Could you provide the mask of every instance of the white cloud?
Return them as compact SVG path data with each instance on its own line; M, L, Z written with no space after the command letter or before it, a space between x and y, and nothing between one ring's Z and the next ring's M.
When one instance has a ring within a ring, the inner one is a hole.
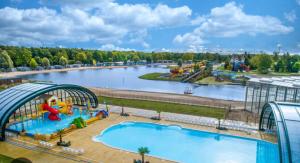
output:
M205 17L203 16L198 16L190 22L192 23L190 24L195 25L199 25L205 21Z
M299 6L300 4L300 0L296 0L296 1L298 4Z
M114 45L115 44L104 44L104 46L103 44L99 50L103 50L112 51L114 50L119 51L135 51L135 49L126 48L122 48Z
M292 11L285 13L284 12L284 16L288 21L293 22L297 19L297 18L295 10L292 10Z
M200 21L200 25L191 32L181 35L177 35L173 40L175 43L182 44L186 46L195 48L200 47L206 42L205 39L209 37L235 37L241 35L247 35L254 36L258 34L273 35L290 33L293 29L293 27L283 25L281 21L274 17L268 16L250 15L245 13L242 6L238 5L234 2L230 2L221 7L217 7L212 9L209 15L202 16L205 19Z
M47 8L47 7L28 9L20 9L7 7L0 9L0 44L13 44L22 45L30 43L38 45L44 42L53 43L61 41L70 42L85 42L90 41L97 42L101 44L109 44L122 43L124 38L128 38L130 43L139 44L146 48L150 46L145 40L147 37L147 31L151 28L161 28L184 24L189 22L190 16L192 12L187 6L172 8L166 5L160 4L154 7L144 4L121 4L117 3L112 0L92 0L88 1L76 0L41 0L40 3L47 6L52 5L58 5L55 7ZM58 7L59 11L54 10Z

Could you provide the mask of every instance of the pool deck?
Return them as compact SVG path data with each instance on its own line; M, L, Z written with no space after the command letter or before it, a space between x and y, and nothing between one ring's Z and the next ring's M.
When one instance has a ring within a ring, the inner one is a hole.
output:
M71 156L75 159L85 160L89 162L113 162L124 163L133 162L133 159L138 159L141 157L136 153L134 153L112 148L98 142L94 142L92 138L108 127L125 121L132 121L151 122L169 125L172 124L181 125L182 127L214 132L219 133L231 135L235 135L240 136L261 139L261 135L257 132L246 133L244 132L229 130L225 131L221 131L211 127L190 124L177 122L173 122L164 120L157 121L147 118L134 116L124 117L114 113L112 113L109 118L97 121L89 125L85 128L76 130L71 132L67 134L63 137L64 140L73 142L71 148L77 149L81 148L85 150L84 154L80 156ZM50 162L53 162L71 162L75 162L71 160L65 160L65 158L43 153L35 151L28 150L14 146L5 142L0 144L0 153L6 155L13 157L18 157L22 156L33 160L37 162L48 160L54 160ZM161 162L172 162L165 160L148 156L146 156L146 160L148 160L152 163ZM31 141L31 143L37 143L37 141L29 140L26 138L17 138L20 139ZM61 151L60 147L56 147L52 150L59 152ZM55 144L57 140L53 140L51 143ZM150 155L151 153L151 147L147 147L150 149Z

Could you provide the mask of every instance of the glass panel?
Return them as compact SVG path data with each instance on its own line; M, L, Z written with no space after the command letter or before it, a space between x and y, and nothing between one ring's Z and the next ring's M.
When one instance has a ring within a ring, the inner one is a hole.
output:
M287 146L287 140L285 136L285 132L284 130L283 123L281 122L279 122L277 127L278 127L279 134L280 140L279 144L280 142L281 151L282 161L280 162L287 163L289 162L289 156Z
M287 127L288 133L290 144L290 146L292 154L292 158L293 162L298 163L300 160L300 130L299 132L300 126L300 122L294 121L288 121L290 120L286 121L286 125Z
M300 118L298 112L296 110L296 106L288 105L290 106L286 105L280 105L282 113L283 113L284 117L284 119L286 119L300 121Z

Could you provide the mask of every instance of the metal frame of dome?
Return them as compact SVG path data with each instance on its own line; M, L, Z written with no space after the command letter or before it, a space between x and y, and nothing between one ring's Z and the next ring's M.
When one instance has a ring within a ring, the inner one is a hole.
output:
M17 110L27 103L39 96L52 91L62 90L68 93L72 99L75 105L84 105L85 100L89 100L92 107L95 108L98 106L98 98L93 92L86 88L77 85L65 84L40 83L24 83L26 84L21 84L7 89L0 92L0 133L0 140L5 141L5 133L6 125L8 122L11 115Z
M259 128L261 130L273 129L277 136L278 143L280 155L280 163L300 163L300 129L299 131L300 125L300 104L293 103L279 102L271 102L264 105L260 119Z

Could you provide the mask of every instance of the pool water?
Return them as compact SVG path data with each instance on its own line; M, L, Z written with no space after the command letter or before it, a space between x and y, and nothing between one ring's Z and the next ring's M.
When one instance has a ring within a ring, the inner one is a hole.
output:
M45 118L41 117L34 119L27 120L23 122L26 133L33 134L38 134L36 133L43 134L51 134L57 132L57 130L62 129L69 127L71 122L76 118L80 117L81 116L85 120L90 118L90 115L84 110L80 115L80 113L79 109L73 109L73 115L59 114L59 117L62 119L59 121L53 121L49 120L46 116ZM9 126L8 128L15 131L21 131L22 129L22 123L20 122Z
M279 163L278 145L272 143L260 140L239 137L220 134L201 131L184 128L177 126L169 126L151 123L137 122L124 122L108 128L99 135L94 137L93 140L97 142L101 142L109 146L133 152L137 152L139 147L147 147L150 151L149 155L179 162L186 163Z

